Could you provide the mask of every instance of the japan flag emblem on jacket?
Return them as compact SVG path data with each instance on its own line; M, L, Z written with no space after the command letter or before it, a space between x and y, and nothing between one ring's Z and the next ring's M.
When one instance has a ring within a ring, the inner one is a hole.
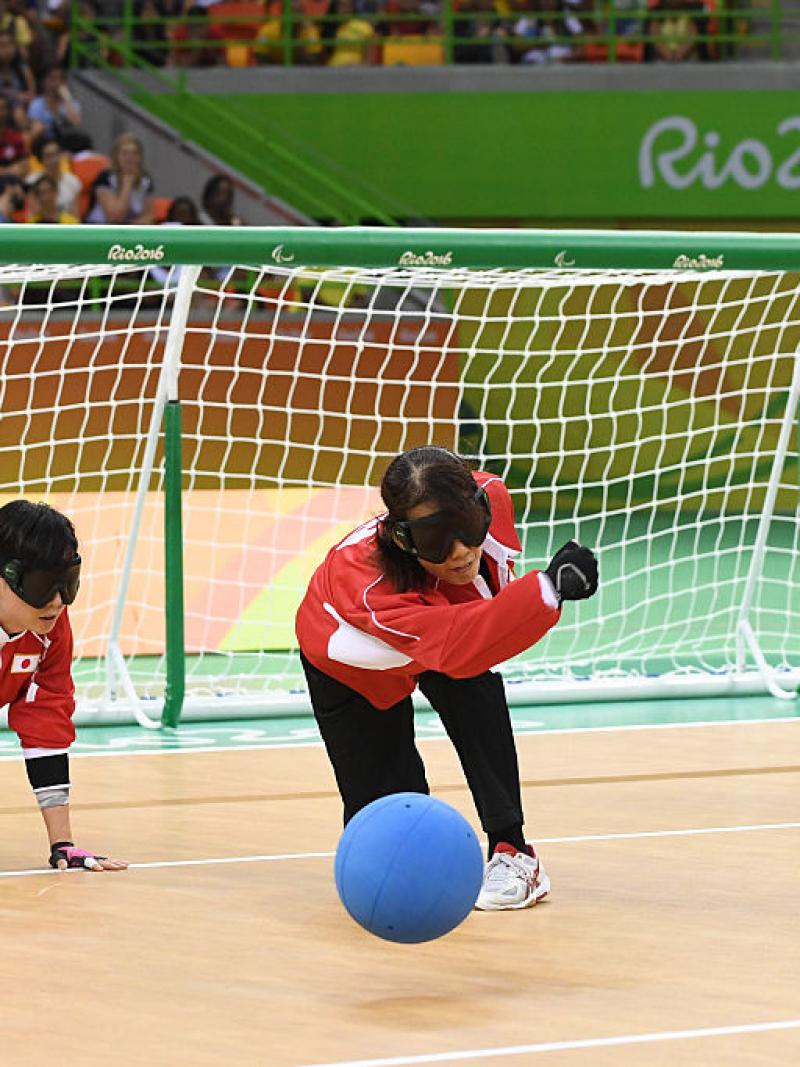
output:
M33 673L39 665L40 655L34 654L15 654L10 669L10 673L15 674Z

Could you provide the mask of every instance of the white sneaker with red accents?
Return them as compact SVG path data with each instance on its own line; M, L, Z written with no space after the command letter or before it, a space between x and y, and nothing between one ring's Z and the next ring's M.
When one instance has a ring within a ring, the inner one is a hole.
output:
M482 887L475 905L477 910L516 910L533 906L547 895L550 889L550 881L533 847L529 845L529 853L520 852L514 846L501 841L496 847L492 857L485 870Z

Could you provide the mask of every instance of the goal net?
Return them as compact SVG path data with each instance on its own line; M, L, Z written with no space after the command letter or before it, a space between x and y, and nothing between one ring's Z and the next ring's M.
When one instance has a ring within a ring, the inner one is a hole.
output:
M81 593L71 612L76 642L75 674L83 721L159 720L169 672L184 672L187 718L307 710L293 629L294 614L311 574L327 550L361 521L380 513L379 478L397 452L432 441L455 449L505 480L514 502L523 549L517 573L541 566L572 536L595 549L600 560L601 590L590 602L566 605L561 622L539 645L504 666L511 701L762 690L793 695L800 676L800 522L798 467L800 300L797 275L783 270L675 267L618 269L626 235L610 235L609 269L568 267L557 246L530 234L531 260L554 266L461 268L447 252L410 254L415 231L384 231L390 266L359 266L375 257L349 250L337 267L291 252L290 231L249 231L238 247L229 234L182 235L176 248L163 255L164 231L152 230L137 259L110 266L100 237L88 266L6 266L0 274L1 498L47 499L74 519L85 563ZM170 527L183 571L165 580L165 410L178 403L182 414L180 490L180 522ZM180 635L180 661L165 659L169 627ZM453 245L449 231L426 231L425 247ZM141 262L150 247L161 247L161 262ZM335 232L316 231L318 241L335 242Z

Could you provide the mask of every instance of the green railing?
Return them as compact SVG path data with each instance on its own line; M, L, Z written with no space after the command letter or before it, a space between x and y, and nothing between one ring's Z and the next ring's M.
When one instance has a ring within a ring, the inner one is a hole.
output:
M758 53L778 61L800 44L800 12L794 19L779 0L765 0L747 5L716 0L714 10L696 10L675 0L673 6L653 9L643 2L627 7L601 2L589 11L572 10L570 24L562 11L504 11L508 0L495 0L496 10L475 9L476 0L442 0L439 14L370 12L350 14L329 13L316 17L303 13L292 0L275 0L271 3L225 2L209 7L205 15L167 18L135 18L133 0L124 0L123 13L115 18L85 20L74 10L72 64L93 65L100 33L107 44L103 63L126 65L134 55L156 66L184 67L235 64L338 65L344 49L352 62L365 64L483 62L565 61L611 62L677 56L690 51L692 58L715 60L750 58ZM372 36L364 36L363 25L370 27ZM355 20L362 24L360 31L351 27Z

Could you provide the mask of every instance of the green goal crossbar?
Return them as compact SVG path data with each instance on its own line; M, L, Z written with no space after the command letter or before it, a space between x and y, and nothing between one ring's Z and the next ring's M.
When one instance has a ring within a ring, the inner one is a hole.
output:
M480 269L502 268L640 270L704 269L800 271L800 234L784 234L687 231L525 230L491 229L268 227L138 227L33 225L0 225L0 262L7 264L100 264L185 265L266 264L290 265Z

